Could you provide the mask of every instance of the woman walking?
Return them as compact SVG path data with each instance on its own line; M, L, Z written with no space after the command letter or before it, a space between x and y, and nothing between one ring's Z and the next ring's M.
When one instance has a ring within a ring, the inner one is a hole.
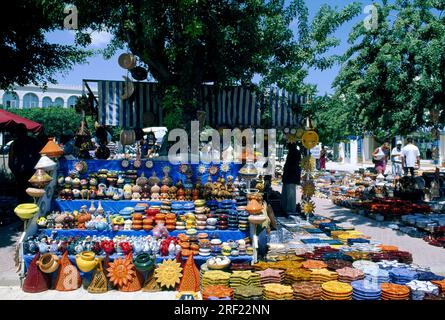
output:
M375 169L377 172L377 174L384 174L386 169L386 165L388 160L388 154L390 149L389 142L385 141L380 147L376 148L372 154L374 165L375 163Z

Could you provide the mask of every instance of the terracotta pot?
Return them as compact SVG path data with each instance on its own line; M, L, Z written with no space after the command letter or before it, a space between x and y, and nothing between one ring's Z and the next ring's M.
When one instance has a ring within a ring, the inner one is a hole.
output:
M47 273L52 273L56 271L58 269L59 265L59 261L57 256L50 253L46 253L41 256L37 262L37 265L42 272Z
M249 200L248 204L246 207L246 211L250 214L259 214L261 213L263 208L261 204L255 199L257 198L251 198L253 199Z

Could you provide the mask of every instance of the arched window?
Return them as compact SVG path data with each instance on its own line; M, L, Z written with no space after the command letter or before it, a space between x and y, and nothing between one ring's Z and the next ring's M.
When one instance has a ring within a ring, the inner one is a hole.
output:
M59 97L54 100L54 105L57 106L63 107L64 105L64 100L61 98Z
M19 99L18 95L14 92L5 92L3 95L3 100L2 102L3 106L14 108L18 108L19 106Z
M49 97L44 97L42 100L42 107L45 108L49 107L53 105L52 99Z
M29 108L38 107L39 103L39 100L37 95L33 93L28 93L24 95L23 100L23 108Z
M73 108L74 108L75 105L77 101L78 97L76 96L70 96L68 99L68 107Z

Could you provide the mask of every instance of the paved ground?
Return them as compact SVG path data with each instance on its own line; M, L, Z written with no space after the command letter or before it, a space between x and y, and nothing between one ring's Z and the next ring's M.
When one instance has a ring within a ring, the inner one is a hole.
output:
M346 208L342 208L332 204L331 200L323 199L318 199L315 201L317 206L316 213L330 218L334 218L341 222L348 222L354 225L355 228L373 239L381 241L386 244L398 246L400 250L412 252L413 258L413 262L419 265L430 267L433 272L445 276L445 248L436 247L429 244L422 239L414 238L388 227L391 222L379 222L369 218L361 216L352 212Z
M4 227L0 227L0 286L15 286L20 284L19 279L17 275L16 270L14 259L15 255L16 243L19 240L21 224L19 223L15 223Z

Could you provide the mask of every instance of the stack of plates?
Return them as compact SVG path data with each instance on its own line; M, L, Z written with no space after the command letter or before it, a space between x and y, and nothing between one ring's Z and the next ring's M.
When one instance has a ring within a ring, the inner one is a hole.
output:
M254 270L254 267L249 263L244 263L240 262L242 263L231 263L230 268L232 271L239 270L237 271L250 270Z
M410 288L411 292L411 299L414 300L423 300L426 293L432 294L434 295L438 295L440 290L439 290L438 286L434 285L433 283L429 281L424 281L415 280L408 282L406 285Z
M315 283L307 281L302 281L304 282L293 283L292 288L294 292L293 296L295 300L321 300L322 293L322 289L320 284Z
M333 260L343 260L348 261L352 263L353 259L349 256L341 252L333 252L329 253L326 253L322 255L322 260L326 261Z
M373 273L367 273L365 274L365 278L370 281L374 281L380 284L382 283L389 282L390 282L390 279L389 272L383 269L379 269L377 272Z
M263 288L261 287L241 286L237 286L239 287L234 288L234 298L237 300L262 300L263 294Z
M381 285L381 296L382 300L408 300L409 298L410 290L408 286L389 283L384 283L382 284Z
M433 280L432 283L436 285L440 290L441 292L445 292L445 280Z
M283 270L273 269L268 268L262 271L258 271L257 274L259 275L261 284L262 285L269 283L280 283L283 281L284 277L284 272Z
M176 214L176 216L182 215L185 214L185 210L183 206L183 203L178 202L174 202L172 203L171 204L171 212ZM164 208L166 208L166 205L164 205Z
M338 276L337 272L326 270L328 269L312 269L310 281L317 283L325 283L325 282L337 280Z
M417 272L411 270L406 268L393 268L389 273L390 278L392 283L404 285L411 281L416 279L417 275Z
M229 287L230 273L222 271L216 270L212 270L204 273L202 277L202 288L204 288L210 285L223 285Z
M259 287L261 283L260 282L260 277L258 273L248 270L246 271L233 271L233 272L230 277L230 287L234 288L240 286L246 286Z
M337 269L336 271L338 275L338 280L341 282L350 283L350 282L363 279L365 277L364 273L360 270L348 267L343 267L345 268Z
M234 296L234 291L233 289L223 285L211 285L206 287L205 287L203 291L202 292L202 296L203 300L209 300L222 299L233 300Z
M238 220L238 211L233 209L232 209L228 211L228 229L231 230L238 230L239 223Z
M443 293L437 294L439 295L435 295L427 293L424 296L423 300L434 300L445 301L445 294Z
M242 231L247 231L249 227L249 220L248 222L249 213L245 211L238 211L238 228Z
M310 281L312 272L309 270L301 268L302 269L288 269L285 271L283 284L293 284L294 282L301 281Z
M417 272L417 279L423 281L440 281L445 279L445 277L437 275L431 272L425 271L419 271L421 272Z
M353 289L353 300L379 300L381 295L381 290L379 285L375 283L370 282L366 280L360 280L356 281L352 281L351 285Z
M327 267L328 269L333 271L347 267L351 268L352 267L352 263L349 261L336 259L332 259L327 261Z
M291 287L291 286L284 285L272 283L270 284L266 284L264 285L263 296L264 300L292 300L293 298L293 291Z
M342 282L336 281L329 281L327 282L326 282L321 285L322 289L322 300L351 300L352 298L353 289L351 285Z
M378 270L379 268L377 264L373 262L366 260L358 260L352 263L353 268L360 270L365 273L371 273L375 270Z
M326 263L322 261L318 260L314 260L308 259L310 260L307 260L302 263L302 267L308 269L323 269L327 267Z
M210 213L212 214L215 214L218 207L218 202L213 200L208 200L206 205L208 205L206 206L210 209Z

